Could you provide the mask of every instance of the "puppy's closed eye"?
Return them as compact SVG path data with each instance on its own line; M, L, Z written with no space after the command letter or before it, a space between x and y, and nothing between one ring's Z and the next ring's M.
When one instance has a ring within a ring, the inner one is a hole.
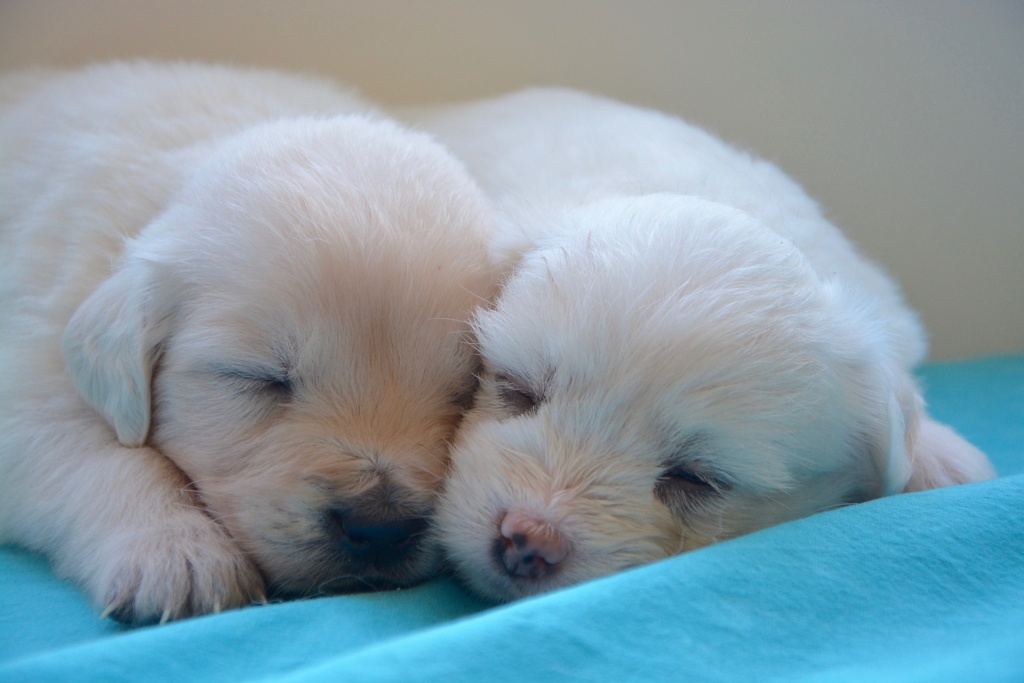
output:
M657 498L670 507L682 506L689 507L714 500L731 488L719 474L706 465L705 459L708 451L708 440L705 435L698 433L685 439L662 464L663 470L656 480L654 492Z
M495 377L497 383L498 393L510 416L514 417L535 412L541 400L540 395L535 391L526 385L524 381L514 376L504 373L497 373Z
M701 493L705 493L711 491L716 490L716 486L706 475L702 475L687 466L681 466L672 468L663 472L658 481L667 485L690 490Z
M677 514L684 514L720 500L722 496L730 487L710 473L693 464L683 464L667 467L655 481L654 496Z
M293 379L285 369L266 366L234 366L218 368L214 373L219 377L227 381L230 387L239 392L249 394L263 398L272 398L279 402L289 401L293 396L295 388Z

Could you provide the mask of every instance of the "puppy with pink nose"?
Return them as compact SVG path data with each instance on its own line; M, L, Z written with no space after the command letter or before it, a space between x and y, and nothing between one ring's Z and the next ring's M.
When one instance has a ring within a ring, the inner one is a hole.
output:
M510 273L494 308L477 311L473 327L484 366L475 405L460 426L438 515L438 534L457 572L479 595L507 600L560 588L839 506L897 493L983 479L993 475L986 456L926 413L911 370L926 355L925 333L894 282L853 247L794 182L773 168L672 117L573 92L542 89L460 106L408 113L416 124L434 133L465 163L499 209L503 222L493 244Z

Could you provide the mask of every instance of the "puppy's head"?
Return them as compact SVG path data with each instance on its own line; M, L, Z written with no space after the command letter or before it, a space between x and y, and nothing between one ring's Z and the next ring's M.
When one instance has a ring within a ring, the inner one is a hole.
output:
M899 491L906 482L905 427L915 408L914 395L890 369L897 364L885 356L885 330L871 322L870 302L855 301L835 284L820 279L794 246L737 210L698 200L657 194L643 198L610 200L571 212L564 219L565 236L528 255L503 290L494 309L479 312L475 327L485 367L477 403L465 420L453 451L452 470L438 514L439 532L459 572L481 595L507 600L582 581L828 508Z
M123 264L78 310L64 334L65 357L79 390L112 424L123 444L154 444L190 477L206 506L264 571L271 588L287 594L406 584L421 579L435 567L438 552L424 537L448 458L448 445L476 386L477 357L468 336L471 313L491 295L493 276L487 259L485 202L461 167L428 139L385 122L347 118L284 122L259 127L226 144L194 173L176 201L131 244Z

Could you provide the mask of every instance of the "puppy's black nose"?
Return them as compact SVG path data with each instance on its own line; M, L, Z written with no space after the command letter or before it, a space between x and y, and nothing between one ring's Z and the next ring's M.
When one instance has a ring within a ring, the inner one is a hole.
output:
M328 526L332 536L350 560L357 563L383 568L399 564L419 546L427 527L427 518L416 516L393 518L389 519L348 509L333 509L328 512Z

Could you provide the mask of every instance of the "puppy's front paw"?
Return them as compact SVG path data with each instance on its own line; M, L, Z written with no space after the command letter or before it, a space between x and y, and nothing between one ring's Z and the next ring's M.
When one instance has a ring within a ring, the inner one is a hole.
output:
M219 525L198 510L189 510L189 514L167 520L159 526L129 530L109 537L96 560L100 568L91 587L94 600L104 608L104 615L126 624L139 625L204 614L265 601L263 580L259 572Z

